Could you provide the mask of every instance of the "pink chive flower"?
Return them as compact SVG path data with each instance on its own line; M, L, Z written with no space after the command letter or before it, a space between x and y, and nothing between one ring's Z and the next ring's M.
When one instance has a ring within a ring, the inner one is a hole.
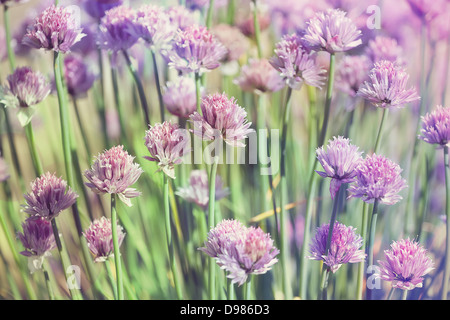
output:
M299 90L304 83L319 88L323 85L325 79L324 74L326 71L317 65L315 59L315 54L311 52L309 48L305 46L305 43L298 34L292 34L290 35L285 35L276 45L275 52L275 56L270 59L271 65L280 73L281 77L285 80L287 85L293 89Z
M350 143L350 139L340 136L338 137L333 137L333 140L330 139L325 151L324 146L317 148L316 152L317 158L325 171L315 171L322 177L327 178L327 177L331 178L330 189L331 198L334 199L342 183L352 183L356 175L356 169L362 159L361 154L358 147Z
M194 79L184 76L180 76L171 81L167 82L165 87L163 91L163 101L165 106L170 113L176 116L183 118L188 118L196 109L196 88ZM201 94L203 95L204 90L201 90Z
M206 170L193 170L190 174L188 186L178 188L175 194L176 194L187 201L196 204L204 210L206 210L208 206L209 200L209 182L208 175ZM217 201L227 196L228 196L229 192L228 188L224 188L222 178L217 174L215 185L215 200Z
M2 182L8 179L9 179L10 175L9 171L8 166L4 158L0 156L0 182Z
M418 138L430 144L436 144L440 146L446 146L450 141L450 108L443 107L442 105L437 105L433 111L428 113L424 116L422 116L422 124L421 133Z
M103 216L99 219L95 219L90 225L89 227L83 234L87 241L87 245L90 251L94 257L94 263L103 262L110 258L114 257L114 251L112 235L112 227L111 220ZM120 247L124 239L125 235L124 231L122 226L118 225L117 231L117 235L119 246Z
M231 279L232 283L236 283L240 286L245 283L249 275L254 274L263 274L270 270L274 264L279 260L275 257L279 254L279 250L274 246L269 234L265 233L261 228L250 227L246 227L236 220L224 220L208 233L208 238L205 242L205 246L199 249L215 259L220 268L228 272L227 277Z
M28 266L31 273L41 269L45 258L51 256L51 251L56 247L56 243L52 227L51 222L43 218L39 218L35 219L27 219L22 225L23 233L19 232L17 234L18 239L20 240L25 250L19 253L29 258Z
M82 0L83 9L93 18L97 20L100 19L105 16L105 13L109 10L115 7L119 6L123 4L123 0L110 0L106 1L100 0Z
M185 30L187 27L198 23L197 19L193 12L188 9L184 6L180 5L176 5L170 7L166 9L166 13L169 17L171 24L177 29Z
M403 189L407 187L406 180L401 177L402 170L399 165L384 156L374 154L372 155L367 155L365 159L361 161L359 165L356 169L356 178L354 184L351 185L348 190L350 194L349 198L356 197L360 198L367 203L372 203L376 200L383 204L392 205L403 199L398 193Z
M325 12L316 13L307 23L307 27L303 38L308 44L308 45L316 50L323 50L332 53L347 51L356 47L362 44L361 33L351 19L346 16L346 12L339 9L330 9Z
M6 107L15 108L19 108L17 115L22 126L28 125L35 111L35 106L41 102L47 97L51 90L51 87L46 78L39 72L35 72L29 67L20 67L15 69L14 73L7 77L7 85L3 86L0 86L0 102L4 104Z
M219 67L222 60L227 56L227 50L224 45L215 38L206 27L197 25L192 25L183 30L178 30L174 40L172 50L167 51L167 58L169 61L169 66L172 67L181 72L189 73L193 72L197 73L201 73L215 69Z
M335 81L336 89L343 93L348 94L351 98L355 97L360 87L368 78L368 74L370 70L371 66L371 62L369 58L365 55L357 56L351 56L347 55L340 59L336 68Z
M66 53L70 51L72 46L81 40L85 35L83 34L76 17L69 7L58 7L53 4L41 13L27 29L27 32L23 38L22 43L36 49L52 50L56 52Z
M423 277L434 269L434 264L431 258L427 254L427 250L417 242L408 238L391 243L391 249L384 251L386 261L377 260L380 266L380 272L379 277L384 280L392 282L392 287L404 290L411 290L417 287L422 287L423 281Z
M93 85L94 81L96 80L96 76L91 72L86 64L81 57L73 55L67 55L64 60L64 75L68 92L72 97L76 98L84 96Z
M327 241L329 230L329 223L323 224L322 226L318 227L310 245L310 256L307 258L314 260L322 260L327 266L334 274L343 264L350 263L358 263L364 261L366 256L363 250L359 250L363 244L363 240L361 236L355 232L355 228L351 226L346 226L336 221L333 228L333 232L329 251L326 252Z
M90 169L85 170L84 175L89 182L84 183L95 193L100 194L108 193L109 194L117 194L120 200L124 202L128 206L132 205L130 199L139 196L141 193L134 188L129 187L136 183L138 179L143 172L138 163L133 163L134 157L130 155L123 148L122 144L111 148L98 155L95 159Z
M227 24L223 23L214 26L211 30L211 32L216 38L219 41L224 45L227 50L227 54L223 59L224 62L236 61L244 54L247 52L250 46L247 38L237 27Z
M187 135L185 130L179 129L178 124L167 121L162 122L150 127L145 134L145 144L151 156L145 156L146 160L158 162L159 171L163 171L168 176L173 179L175 179L175 173L174 166L182 163L182 157L190 151L190 144L189 135Z
M278 71L274 69L267 59L261 58L263 59L250 59L247 65L242 66L240 75L233 82L240 87L244 91L259 94L267 92L275 92L281 89L285 86L285 82Z
M366 55L370 58L373 63L380 62L378 61L386 60L390 61L399 65L404 65L403 55L402 48L397 42L394 38L389 37L385 36L378 36L373 39L369 41L365 50Z
M204 97L201 102L201 106L202 116L196 111L189 117L194 126L193 132L204 140L208 141L222 139L229 145L237 147L243 147L246 145L241 141L247 138L248 133L255 132L250 127L252 122L247 122L247 112L237 104L235 98L229 99L224 92L223 94L216 93Z
M238 21L237 24L238 27L245 36L249 37L253 37L255 34L254 21L253 14L248 14L248 15ZM260 10L257 14L257 18L259 23L260 32L261 32L269 28L271 24L271 20L270 16L267 11Z
M58 216L61 212L73 205L78 197L78 195L68 186L66 181L61 178L59 178L55 175L47 172L34 180L31 184L31 188L30 192L24 195L26 202L22 210L33 218L37 218L42 217L48 220L51 220Z
M358 91L357 95L367 100L377 107L384 108L394 107L399 108L404 107L405 104L419 100L420 99L414 87L407 89L406 87L409 76L402 67L395 65L392 61L383 60L376 63L370 72L369 76L369 80L364 82Z
M129 49L136 44L139 38L136 34L130 32L130 26L132 25L136 12L131 8L124 5L120 5L106 11L105 15L101 20L99 28L98 39L97 39L99 47L104 50L110 51L115 53Z

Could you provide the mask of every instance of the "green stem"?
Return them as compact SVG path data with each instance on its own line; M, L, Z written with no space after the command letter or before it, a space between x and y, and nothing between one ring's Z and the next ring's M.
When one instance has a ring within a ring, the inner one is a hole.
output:
M16 66L15 57L14 51L11 44L12 44L10 25L9 7L6 5L4 5L4 18L5 34L7 51L10 68L10 72L14 72Z
M391 288L388 295L386 300L391 300L394 292L395 291L395 287L391 287Z
M214 9L214 0L209 0L209 5L207 13L206 21L205 23L207 28L210 30L212 25L212 21Z
M201 77L199 73L197 71L195 74L196 96L196 100L197 112L201 115L202 115L201 104L201 85L202 87L201 81Z
M117 300L124 300L123 281L121 258L118 235L118 223L116 205L116 194L111 194L111 214L112 236L114 252L114 259L116 271L117 298Z
M75 112L77 120L78 125L82 136L84 146L86 151L87 157L89 160L92 154L91 151L92 150L89 144L89 140L87 137L86 132L81 119L81 115L78 106L77 101L75 97L73 97L73 105Z
M367 264L368 266L372 266L374 262L374 244L376 232L376 225L378 213L379 200L375 199L373 206L373 208L370 225L369 230L369 236L367 248ZM367 287L366 294L366 300L371 300L372 294L372 290L368 288Z
M244 300L251 300L252 285L253 275L249 275L246 282L245 281L244 295L245 293Z
M127 141L126 126L124 120L123 107L120 99L119 92L120 92L119 88L117 70L116 72L115 68L111 68L111 73L112 81L114 92L114 99L118 115L120 127L121 136L120 139L121 143L127 148L128 148Z
M365 265L365 261L363 261L358 264L357 286L357 300L362 300L363 296L364 278ZM361 229L361 236L363 240L364 241L365 241L367 232L368 214L368 206L366 202L363 202L362 218Z
M403 290L402 295L402 300L407 300L407 298L408 290Z
M152 59L153 65L154 75L157 91L159 103L161 119L161 122L164 122L165 118L165 111L163 99L161 86L159 76L157 61L155 51L151 50Z
M215 224L215 185L217 169L218 165L219 157L215 156L213 160L209 177L209 195L208 210L208 214L209 224L212 229ZM209 296L211 300L216 300L215 279L215 260L210 259L209 264Z
M252 0L253 6L253 19L255 36L255 40L257 48L258 58L261 59L263 55L262 50L260 28L258 16L258 11L256 2L258 2L256 0Z
M387 116L389 110L388 108L384 108L382 114L382 118L379 127L378 131L375 145L374 149L374 153L376 153L378 151L379 143L381 139L383 125Z
M117 289L116 281L115 280L111 267L109 259L105 261L105 267L107 272L107 276L110 282L111 282L111 286L113 291L113 295L115 300L118 300Z
M44 276L46 286L49 297L49 300L55 300L55 298L52 287L50 279L48 272L43 264L42 269ZM45 262L44 263L45 265Z
M227 290L228 300L235 300L235 292L234 285L230 279L227 279Z
M335 65L335 55L334 53L330 53L330 57L329 70L327 87L324 113L324 117L321 131L319 139L319 146L323 145L325 141L327 130L329 120L331 103L334 83Z
M327 290L329 279L330 270L329 269L324 263L322 272L321 283L320 300L327 300Z
M230 0L228 1L227 14L227 23L230 25L234 25L236 4L235 1L236 0Z
M445 263L443 283L441 300L447 300L448 288L449 279L450 271L450 178L449 155L449 149L447 145L443 147L445 170L445 177L446 199L446 203L445 207L446 213L446 246Z
M24 127L30 152L32 159L33 165L37 176L41 176L44 173L42 164L37 150L36 145L34 134L31 122L30 122Z

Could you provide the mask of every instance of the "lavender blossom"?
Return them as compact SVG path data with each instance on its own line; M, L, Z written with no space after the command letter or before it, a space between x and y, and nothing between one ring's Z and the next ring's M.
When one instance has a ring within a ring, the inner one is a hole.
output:
M94 257L94 263L103 262L110 258L114 257L114 251L112 235L112 229L111 220L103 216L99 219L95 219L90 225L89 227L83 234L87 241L87 245L90 251ZM125 234L123 231L123 227L118 224L117 233L119 248L124 240Z
M202 115L195 111L190 117L194 127L193 132L197 135L208 141L222 139L229 145L239 147L243 147L246 145L241 141L247 138L248 134L254 131L250 127L252 122L247 122L247 112L237 104L235 98L230 99L224 94L215 93L204 97L201 102L201 107Z
M169 17L171 24L177 29L185 30L187 27L196 24L198 24L198 20L192 11L188 10L185 6L180 5L176 5L170 7L166 9L166 13Z
M229 62L238 60L241 56L247 52L250 46L247 38L237 27L226 24L219 24L214 26L211 30L211 32L216 38L219 41L224 45L227 50L227 54L222 61L225 62Z
M345 56L340 59L336 68L336 73L335 75L336 79L335 83L336 89L348 95L353 98L356 97L358 91L360 87L363 83L368 78L368 74L370 70L371 62L367 56L363 55L359 56Z
M392 61L383 60L375 64L369 75L370 81L365 81L358 91L358 95L367 100L377 107L384 108L388 108L392 107L401 108L406 104L420 99L415 89L413 88L406 89L406 84L409 76L402 67L395 65Z
M195 81L191 78L185 76L181 76L171 81L167 82L165 87L163 91L163 101L165 106L170 113L176 116L183 118L188 118L196 109L196 90ZM201 90L203 96L204 90Z
M97 20L98 20L104 17L106 12L111 9L115 7L119 6L123 4L123 0L112 0L108 1L98 0L82 0L83 9L93 18Z
M0 4L7 6L17 5L25 3L29 1L30 0L0 0Z
M51 222L43 218L39 218L35 219L27 219L23 224L22 222L23 233L19 232L17 234L18 239L20 240L25 249L25 250L19 253L29 258L28 259L28 266L31 273L41 269L45 258L51 256L51 251L56 247L56 243L52 227Z
M359 165L356 169L356 178L354 183L348 189L350 194L349 198L356 197L360 198L367 203L372 203L376 200L383 204L392 205L403 199L398 193L403 189L407 187L406 180L401 177L402 170L399 165L384 156L374 154L372 155L367 155L365 159L361 161Z
M334 274L343 264L350 263L358 263L364 261L366 255L363 250L359 250L363 244L363 240L361 236L355 233L355 228L351 226L346 226L336 221L334 225L331 240L330 248L328 252L326 252L327 241L329 230L329 223L323 225L316 230L316 233L311 242L310 247L311 256L307 258L314 260L322 260Z
M362 40L360 39L361 33L357 28L350 18L346 17L346 12L336 9L330 9L325 12L316 13L314 17L310 19L303 38L308 44L308 45L316 50L323 50L332 53L347 51L356 47L362 44Z
M418 138L430 144L436 144L440 146L446 146L450 141L450 108L446 108L441 105L437 105L433 111L428 113L424 116L422 116L422 125L421 134Z
M250 59L247 65L242 66L241 73L233 82L240 87L243 91L252 92L258 94L269 92L275 92L281 89L285 86L285 82L278 71L274 69L267 59Z
M333 137L333 140L330 140L327 146L327 150L325 151L324 147L317 148L316 152L317 158L325 171L316 171L320 176L325 178L327 177L331 178L330 189L331 198L334 199L342 183L352 183L356 175L356 169L362 159L361 155L362 153L357 146L350 144L350 139L340 136L338 137Z
M387 60L392 62L398 65L404 65L405 63L402 56L402 48L397 42L394 38L383 36L378 36L368 42L367 46L365 51L367 56L370 58L373 63L379 62L383 60Z
M305 46L305 43L298 34L284 35L282 40L276 44L275 56L270 59L270 62L275 69L280 72L282 78L285 79L287 85L293 89L298 90L300 89L303 83L316 87L321 87L325 79L324 74L325 70L320 68L315 61L315 56L308 47Z
M434 269L434 264L430 257L427 256L427 250L417 242L408 238L400 240L391 244L391 249L384 251L386 261L378 261L380 268L380 272L379 277L384 280L392 282L392 287L404 290L411 290L417 287L422 287L424 276Z
M86 94L91 87L92 87L96 77L88 68L88 67L81 57L73 55L70 55L64 58L64 75L67 87L68 92L72 97L77 98L82 96Z
M145 158L150 161L154 161L158 163L159 169L158 171L162 171L170 177L170 178L175 179L174 165L182 163L182 157L190 151L190 144L189 135L187 135L185 130L180 130L177 124L170 121L166 121L149 127L145 134L145 144L151 156L146 156Z
M23 44L27 45L33 48L39 49L52 50L56 52L66 53L70 51L72 46L81 40L84 36L80 27L76 17L69 8L59 7L52 5L43 11L27 29L27 32L22 40Z
M106 193L111 194L117 194L120 200L124 202L128 206L132 205L130 199L139 196L141 193L134 188L130 188L131 185L135 184L140 176L143 172L138 163L133 162L134 158L121 146L115 146L105 151L97 156L90 169L84 171L84 176L90 181L85 183L92 191L98 194L102 194Z
M23 207L23 211L28 214L32 218L44 218L50 221L58 216L63 211L73 205L78 197L78 195L68 186L66 181L48 172L47 172L34 180L31 184L31 188L30 192L24 195L26 203Z

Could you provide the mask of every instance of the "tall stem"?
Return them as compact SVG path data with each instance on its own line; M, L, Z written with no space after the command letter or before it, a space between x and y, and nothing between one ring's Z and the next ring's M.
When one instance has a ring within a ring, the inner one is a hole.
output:
M196 100L197 112L201 115L202 115L201 106L201 85L202 87L201 81L201 77L199 73L197 71L195 74L196 98Z
M10 25L9 7L6 5L4 5L4 18L5 34L7 51L8 55L8 59L10 67L11 72L13 72L15 68L16 65L14 51L11 44L12 43Z
M365 265L365 261L363 261L358 264L357 286L357 300L362 300L363 294L363 290ZM368 213L367 215L368 207L367 202L363 202L362 218L361 229L361 235L362 239L366 239L367 229Z
M159 76L157 61L155 51L151 50L153 66L154 75L157 91L159 103L161 119L161 122L164 122L165 118L165 111L160 81Z
M251 300L252 285L253 275L249 275L246 282L245 283L244 293L245 295L244 300Z
M376 153L378 151L379 143L381 139L383 125L385 121L385 119L388 113L389 109L385 108L384 108L382 113L382 117L379 128L377 135L376 141L374 149L374 153Z
M111 219L112 235L114 254L114 259L116 271L117 298L119 300L124 300L123 283L123 279L121 259L117 229L118 225L117 217L116 202L116 194L111 194Z
M210 228L214 227L215 223L215 190L216 186L215 186L217 170L218 165L219 157L215 156L213 160L211 167L209 178L209 193L208 212L208 216ZM215 260L210 259L209 264L209 297L212 301L216 299L215 278Z
M27 135L27 140L30 151L31 156L36 175L39 176L43 174L43 167L38 154L35 141L34 133L33 131L31 122L29 122L25 127L26 137Z
M319 140L319 146L320 146L324 143L326 136L329 119L331 103L334 83L335 65L335 55L334 53L330 53L330 57L329 70L327 87L324 113L324 117L320 135Z
M208 29L211 29L214 9L214 0L209 0L209 5L207 13L206 21L205 24Z
M253 8L253 19L255 36L255 40L257 48L258 56L259 59L261 59L263 55L262 50L260 30L258 15L257 0L252 0Z
M367 254L367 264L369 267L373 265L374 259L374 243L376 232L376 226L378 211L378 207L379 203L378 199L375 199L373 206L373 208L370 225L369 230L369 236L367 248L366 252ZM371 300L372 294L372 290L368 288L367 289L366 294L366 298L367 300Z
M446 245L445 264L443 284L441 295L442 300L447 300L448 288L449 279L450 271L450 178L449 155L449 149L447 145L443 147L445 170L445 177L446 199L446 203L445 207L446 213Z

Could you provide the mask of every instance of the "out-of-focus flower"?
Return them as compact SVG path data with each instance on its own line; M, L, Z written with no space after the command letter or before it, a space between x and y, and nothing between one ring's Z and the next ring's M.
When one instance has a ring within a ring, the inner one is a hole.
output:
M324 147L317 148L316 152L317 158L325 171L316 171L320 176L325 178L327 177L331 178L330 189L331 198L334 199L342 183L352 183L356 175L356 168L362 160L361 153L358 147L350 143L350 139L340 136L338 137L333 137L333 140L330 140L327 146L327 150L325 151Z
M178 30L173 43L173 48L166 53L170 66L181 72L190 73L190 72L201 73L214 69L220 66L220 62L224 59L227 54L227 50L224 45L220 42L210 33L206 27L197 25L191 25L182 30Z
M363 250L359 250L363 244L363 240L361 236L355 233L355 228L351 226L346 226L336 221L333 228L330 247L328 252L326 252L327 242L329 230L329 223L323 225L318 227L310 245L310 256L307 258L314 260L322 260L327 266L334 274L343 264L350 263L358 263L364 261L366 256Z
M354 183L350 186L348 190L350 194L349 198L354 197L360 198L367 203L372 203L376 200L383 204L392 205L403 199L398 193L403 189L407 187L406 180L401 177L402 170L399 165L395 163L391 160L381 155L372 154L374 155L367 155L363 161L362 160L356 170L356 178Z
M261 58L263 59L250 59L247 65L242 66L240 75L233 82L240 87L243 91L252 92L258 94L268 92L274 92L280 90L285 86L285 82L278 71L273 68L273 67L267 59Z
M275 263L278 262L277 256L280 251L274 245L270 235L266 233L260 228L251 227L247 228L239 222L235 220L224 220L214 228L210 230L205 246L199 249L215 259L217 264L228 273L227 277L230 278L232 283L236 283L240 286L245 283L249 275L254 274L263 274L270 270Z
M134 163L133 161L135 157L129 155L127 151L123 149L123 146L119 145L111 148L98 155L95 159L91 167L91 169L85 170L84 175L89 182L84 183L93 191L98 194L102 194L106 193L111 194L117 194L120 200L124 202L127 206L131 206L131 199L140 195L141 193L134 188L130 188L131 185L135 184L140 176L143 172L138 163Z
M377 260L380 266L380 272L379 277L384 280L392 282L392 287L404 290L411 290L417 287L422 287L423 281L423 277L434 269L434 264L430 257L427 256L427 250L417 242L408 238L391 243L391 249L384 251L386 261Z
M76 43L72 46L71 51L74 53L80 54L81 56L86 57L94 52L97 53L97 25L90 23L85 23L87 24L82 24L83 32L85 35L80 41Z
M228 62L238 60L249 48L249 44L248 40L242 32L236 27L225 23L216 25L211 29L211 33L224 45L227 50L227 55L223 58L223 62Z
M229 145L239 147L243 147L246 145L241 141L247 138L248 134L254 131L250 127L252 122L247 122L247 112L237 104L234 98L229 99L225 94L216 93L204 97L201 102L201 107L202 115L195 111L190 117L194 126L193 133L208 141L222 139Z
M196 109L196 87L195 82L192 78L185 76L180 76L171 81L167 82L163 92L163 101L165 106L170 113L179 117L184 118L188 118ZM205 90L201 90L202 92Z
M0 0L0 4L8 6L22 4L27 2L30 0Z
M323 50L331 53L347 51L356 47L362 44L361 38L361 33L351 19L346 16L346 12L338 9L330 9L325 12L320 12L310 19L303 38L308 44L308 45L316 50Z
M280 72L282 78L285 79L287 85L293 89L298 90L305 83L312 86L320 88L323 84L325 70L320 68L316 63L314 54L303 44L305 44L301 37L297 34L292 34L283 36L282 40L276 43L275 56L270 59L270 62L275 69Z
M208 175L206 170L192 170L189 179L189 185L184 187L177 188L176 194L184 199L189 202L194 203L201 207L204 211L208 207L209 199L209 182ZM215 185L215 200L217 201L225 197L229 194L228 188L223 188L223 182L220 176L217 174Z
M417 17L426 21L431 21L441 12L446 9L447 4L445 0L406 0L410 7L412 11Z
M200 10L209 8L209 4L211 2L208 0L186 0L186 7L192 10ZM214 2L214 8L217 9L225 6L228 2L228 0L218 0Z
M23 126L27 125L30 121L35 111L35 106L41 102L47 97L51 90L51 86L43 75L39 72L35 72L29 67L20 67L15 69L14 73L8 76L7 79L8 84L0 87L0 102L4 104L6 107L15 108L19 108L17 114L20 123Z
M32 218L44 218L50 221L59 215L63 211L73 205L78 197L78 195L68 186L66 181L48 172L47 172L34 180L31 184L31 188L30 192L24 195L26 203L23 207L23 211L28 214Z
M254 20L253 14L250 14L245 18L239 21L237 24L238 27L243 34L248 37L251 37L255 35ZM271 23L270 16L266 11L263 11L259 10L257 17L260 31L264 31L265 30L269 27Z
M2 182L8 179L9 179L10 175L9 171L8 166L4 158L0 156L0 182Z
M73 12L69 8L71 7L60 7L52 5L41 13L27 29L27 32L23 38L22 43L36 49L52 50L56 52L66 53L70 51L72 46L81 40L85 36L80 27L79 22Z
M166 9L166 13L169 17L171 24L176 28L174 29L179 29L183 30L187 27L196 24L198 24L198 20L195 14L184 6L180 5L176 5L174 6L170 6L170 7Z
M428 113L424 116L422 116L422 126L421 133L418 138L430 144L436 144L442 146L447 145L450 141L450 108L443 107L442 105L437 105L434 110Z
M20 240L25 249L25 250L19 253L29 258L28 259L28 266L31 273L41 269L45 258L51 256L50 251L56 247L56 243L52 227L51 222L43 218L39 218L35 219L27 219L23 224L22 222L23 233L19 232L17 234L18 239Z
M94 263L103 262L110 258L114 256L114 251L112 235L112 225L111 220L103 216L99 219L95 219L90 225L89 227L83 234L87 241L87 245L90 251L94 257ZM125 236L122 226L118 225L117 232L118 243L120 248Z
M371 65L371 62L367 56L363 55L356 56L345 56L340 59L337 64L335 77L336 77L335 85L337 90L349 95L351 98L355 97L360 87L366 79L367 80Z
M414 87L407 89L406 87L409 76L401 66L395 65L392 61L383 60L376 63L370 72L369 76L369 80L364 82L358 91L357 95L367 100L377 107L384 108L394 107L399 108L404 107L405 104L416 101L420 99Z
M162 123L158 123L153 126L149 126L149 128L145 134L145 144L151 156L144 156L148 160L157 162L160 170L167 174L170 178L175 179L175 173L174 166L178 164L182 163L182 157L190 151L190 144L189 135L186 134L186 130L179 129L178 124L169 121L165 121Z
M378 36L373 39L369 41L365 51L366 55L371 59L372 63L379 62L383 60L387 60L399 65L404 65L403 55L402 48L397 42L394 38L389 37L385 36Z
M119 6L123 4L123 0L113 0L109 1L95 0L82 0L83 9L93 18L97 20L98 20L104 17L106 12L111 9L115 7Z
M78 98L86 94L93 84L96 78L96 77L88 68L88 67L81 57L73 55L65 56L64 63L64 75L68 92L72 97Z

